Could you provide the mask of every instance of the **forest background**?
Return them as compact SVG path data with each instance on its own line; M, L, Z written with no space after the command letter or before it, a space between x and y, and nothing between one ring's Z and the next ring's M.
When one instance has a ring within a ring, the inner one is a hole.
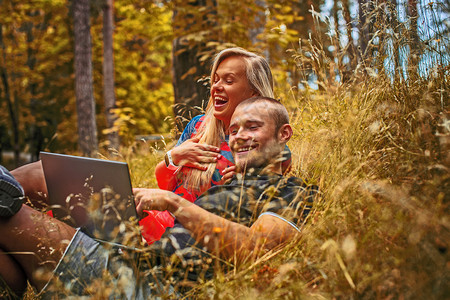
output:
M319 184L323 193L303 231L303 238L229 274L219 276L193 290L198 298L297 298L303 296L310 298L445 298L449 293L449 236L448 201L450 153L450 122L448 118L449 64L449 1L396 0L392 1L350 0L261 1L233 0L164 1L86 0L71 1L59 0L11 1L1 0L0 8L0 162L11 168L37 159L40 150L113 158L130 162L134 186L156 186L152 168L192 115L200 113L208 98L208 77L213 55L224 48L238 46L260 53L268 59L275 76L275 93L290 110L295 135L289 145L294 157L293 174Z

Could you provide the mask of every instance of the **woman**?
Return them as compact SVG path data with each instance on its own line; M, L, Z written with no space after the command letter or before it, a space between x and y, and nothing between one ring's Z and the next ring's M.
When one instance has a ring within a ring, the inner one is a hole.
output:
M158 164L155 171L159 187L163 189L170 190L192 202L202 193L212 186L222 184L233 176L235 168L234 163L228 144L228 129L231 117L237 105L244 100L253 96L264 96L273 98L273 77L268 63L264 58L241 48L230 48L222 51L216 55L211 72L211 94L205 114L193 118L185 128L176 146L165 154L165 160ZM164 228L173 225L173 220L167 212L152 212L149 218L156 218ZM149 235L154 235L153 239L159 239L159 234L154 231L154 223L151 232L143 221L144 228L143 233L147 240L152 239ZM289 164L290 156L284 164L284 170Z
M189 200L193 202L200 194L212 186L218 184L231 177L233 173L230 168L235 164L229 150L228 143L228 128L230 120L236 106L245 99L258 95L273 97L273 81L270 68L266 60L260 56L240 48L232 48L221 51L215 58L211 73L211 94L205 115L197 116L187 125L175 147L166 154L165 161L157 165L156 172L160 188L171 190ZM225 169L225 179L222 174Z

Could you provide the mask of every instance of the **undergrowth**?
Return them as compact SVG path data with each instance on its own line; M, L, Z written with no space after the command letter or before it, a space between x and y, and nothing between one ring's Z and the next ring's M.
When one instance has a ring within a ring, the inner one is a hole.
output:
M450 231L449 208L450 172L450 121L448 113L449 65L436 65L425 75L419 72L417 60L411 60L404 78L389 75L381 57L360 57L351 77L340 63L346 49L327 60L318 38L313 37L302 49L291 49L300 67L307 65L317 74L319 90L288 91L284 100L291 113L294 136L288 144L293 155L292 174L320 186L322 195L316 203L302 231L301 237L282 248L270 252L256 261L235 268L234 272L222 274L194 288L186 297L198 299L386 299L444 299L450 295L449 282L450 272L449 251ZM154 167L163 157L158 148L144 143L119 151L120 159L129 162L134 186L155 187ZM340 75L347 72L347 81L332 80L323 72L335 68ZM434 53L445 58L448 53Z
M294 157L293 174L320 185L323 194L302 231L302 237L277 253L271 253L253 265L243 267L234 273L207 283L196 290L196 297L223 299L331 299L335 298L354 299L444 299L449 293L449 207L449 120L444 111L430 109L428 98L432 98L433 90L416 90L410 97L421 95L419 99L407 99L419 104L408 111L394 100L396 89L373 79L356 86L343 87L338 93L316 93L308 99L300 99L292 118L295 134L289 145Z
M299 67L309 66L318 79L319 90L306 89L296 92L295 88L283 93L285 105L289 107L295 135L289 144L293 157L292 173L320 186L322 194L302 231L301 238L279 250L271 252L254 263L239 267L233 273L218 277L198 287L191 294L194 298L241 299L445 299L450 293L449 283L450 275L449 251L450 231L449 208L450 172L450 121L448 111L449 71L448 64L434 63L425 75L419 64L415 52L404 58L406 71L387 69L381 52L374 56L361 56L350 77L344 82L330 78L330 74L348 74L346 65L340 65L347 48L330 58L320 43L328 36L313 37L301 48L292 50ZM448 39L442 39L440 49L427 47L429 40L417 47L442 62L447 59ZM391 46L404 47L405 36L393 36ZM379 36L377 50L387 47L386 36ZM380 22L378 34L390 26ZM317 25L322 26L323 22L317 19Z

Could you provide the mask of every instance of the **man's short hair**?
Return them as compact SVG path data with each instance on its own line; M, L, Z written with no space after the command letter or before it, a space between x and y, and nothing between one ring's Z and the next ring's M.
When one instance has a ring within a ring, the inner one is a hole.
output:
M260 96L255 96L242 101L237 107L244 105L251 105L257 103L267 103L267 106L274 121L275 122L276 132L285 124L289 124L289 115L286 109L283 104L279 101L273 98Z

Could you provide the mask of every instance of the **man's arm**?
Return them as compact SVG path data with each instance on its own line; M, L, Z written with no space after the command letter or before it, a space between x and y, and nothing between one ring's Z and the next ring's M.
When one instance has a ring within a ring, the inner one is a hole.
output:
M185 228L191 231L193 236L196 240L207 248L210 253L215 254L226 259L236 259L241 262L250 256L257 256L264 252L292 239L299 232L293 226L283 219L270 215L263 215L250 227L245 226L231 221L211 213L196 205L171 192L159 190L143 189L134 189L135 195L136 205L139 215L144 210L169 210Z

